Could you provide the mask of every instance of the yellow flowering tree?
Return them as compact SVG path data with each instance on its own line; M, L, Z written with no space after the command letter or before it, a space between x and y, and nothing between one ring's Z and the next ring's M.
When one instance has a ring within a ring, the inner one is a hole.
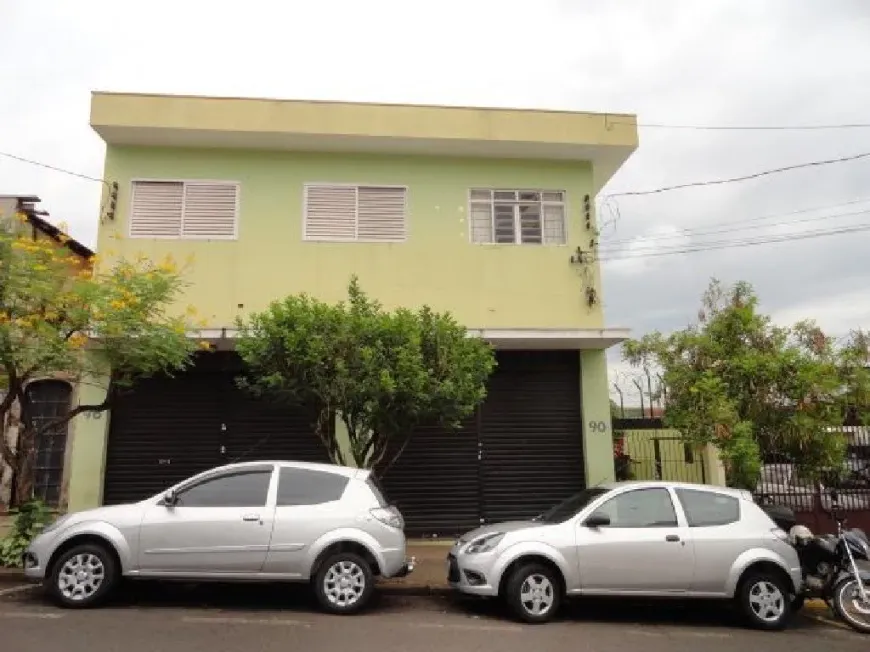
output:
M15 446L0 435L0 455L14 473L16 503L24 503L32 497L35 446L40 435L63 426L80 413L107 411L118 394L140 377L181 369L189 362L195 344L187 336L191 314L177 316L168 311L184 287L178 269L170 259L156 263L143 258L132 261L120 260L109 270L94 272L95 259L85 259L65 246L65 237L35 239L15 228L13 221L3 220L0 229L0 423L7 423L13 413L19 428ZM111 369L112 382L104 402L94 405L75 405L52 421L36 423L26 388L29 381L61 373L72 382Z

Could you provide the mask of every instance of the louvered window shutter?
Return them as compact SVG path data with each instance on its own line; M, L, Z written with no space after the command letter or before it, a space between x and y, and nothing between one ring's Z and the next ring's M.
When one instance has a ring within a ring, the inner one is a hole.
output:
M182 237L194 239L232 239L236 237L236 223L238 186L234 184L193 182L184 184L184 204Z
M311 240L342 241L351 241L356 239L356 219L357 189L352 186L340 186L310 185L305 187L305 211L304 238Z
M132 208L130 218L130 236L142 238L165 238L180 237L182 224L182 212L184 188L181 182L162 182L140 181L133 184L132 195Z
M388 187L359 187L358 192L358 217L357 236L359 240L389 242L399 242L405 240L406 193L404 188Z

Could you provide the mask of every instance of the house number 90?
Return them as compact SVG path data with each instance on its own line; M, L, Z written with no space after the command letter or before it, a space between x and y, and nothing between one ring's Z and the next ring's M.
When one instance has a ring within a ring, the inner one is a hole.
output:
M590 421L588 425L590 430L595 433L605 433L607 430L607 424L603 421Z

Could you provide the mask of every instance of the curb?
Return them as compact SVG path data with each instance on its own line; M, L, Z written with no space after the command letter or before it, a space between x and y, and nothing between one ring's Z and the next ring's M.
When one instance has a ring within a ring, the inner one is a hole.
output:
M385 583L381 584L376 585L377 590L384 595L428 596L441 596L448 595L453 593L452 589L446 586L418 585L409 585L405 586L398 584Z
M20 582L27 581L22 569L16 568L0 568L0 583Z

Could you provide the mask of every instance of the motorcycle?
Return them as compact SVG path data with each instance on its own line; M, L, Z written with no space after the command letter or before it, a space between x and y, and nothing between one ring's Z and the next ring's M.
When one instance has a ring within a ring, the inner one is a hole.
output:
M789 540L798 552L804 579L802 593L795 598L794 609L800 608L805 599L822 599L837 616L855 630L864 633L870 633L870 568L859 568L859 562L870 562L870 542L864 532L856 528L847 530L845 510L840 507L837 491L831 491L831 514L836 524L836 535L814 535L803 525L793 525L789 531Z

